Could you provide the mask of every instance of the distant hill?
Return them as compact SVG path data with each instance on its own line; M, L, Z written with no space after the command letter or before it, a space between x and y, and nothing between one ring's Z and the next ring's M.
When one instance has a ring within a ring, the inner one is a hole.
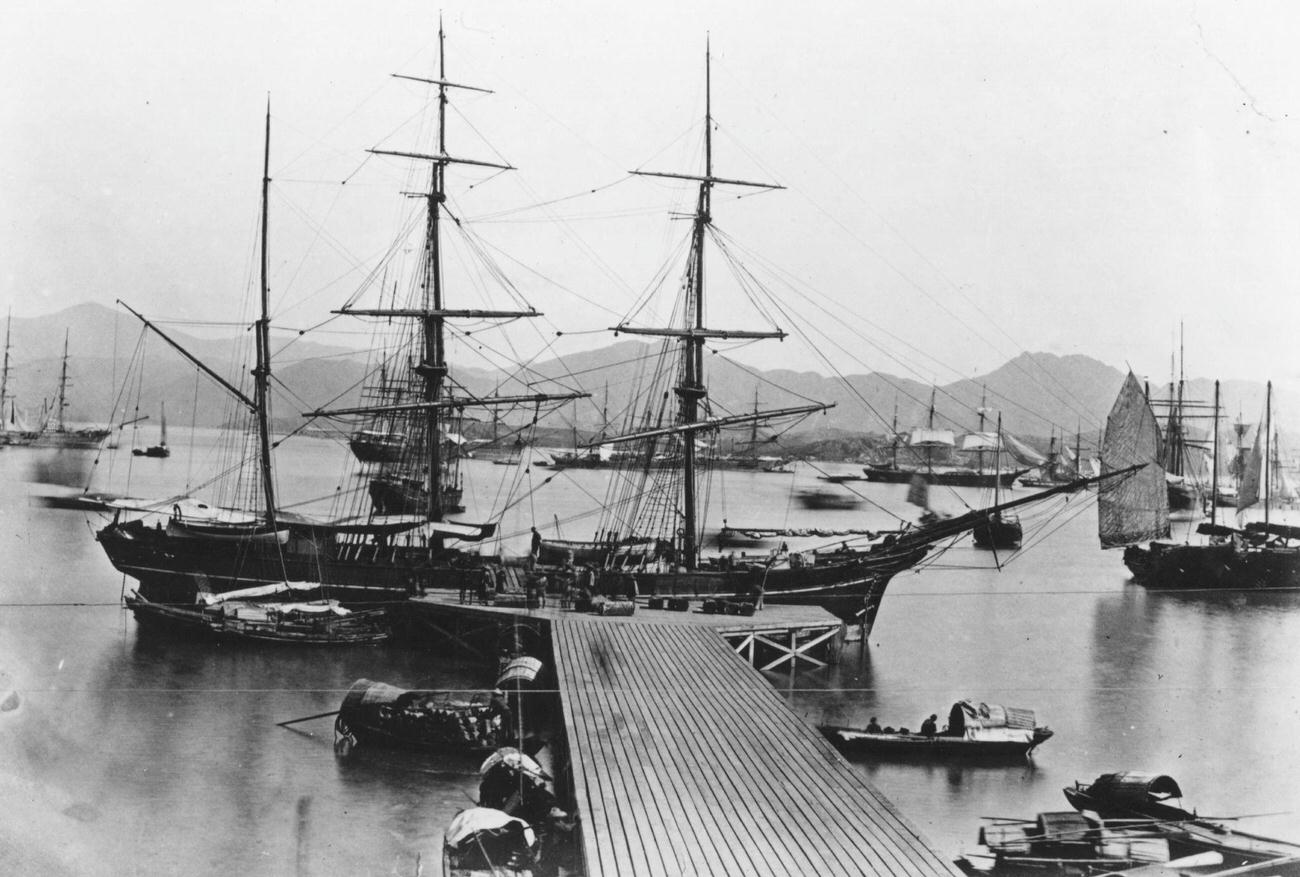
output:
M1049 435L1083 431L1085 445L1095 441L1125 373L1086 356L1023 353L988 374L935 387L936 426L961 430L976 429L981 407L986 413L985 429L992 429L999 410L1006 430L1044 443ZM896 412L900 431L926 422L932 387L915 380L882 373L848 375L841 379L806 371L744 368L718 356L708 360L711 407L715 414L743 413L757 404L765 408L803 404L810 400L835 404L829 411L808 417L781 440L781 444L820 442L856 446L856 437L887 434ZM76 422L119 422L137 415L123 410L118 387L140 339L140 323L127 313L86 303L45 317L12 320L12 363L9 392L21 408L34 413L56 390L65 330L70 338L70 419ZM554 413L544 424L561 436L576 426L585 434L598 431L603 423L622 423L639 369L657 357L657 345L622 339L608 346L534 364L535 389L485 369L455 368L453 379L478 394L537 392L549 378L561 386L590 391L592 398ZM278 431L302 425L301 411L359 404L365 352L296 339L288 346L273 335L273 347L284 350L274 363L277 388L272 414ZM142 399L140 414L156 418L155 403L166 400L169 421L175 425L219 426L230 421L236 407L226 393L151 334L146 339L146 370L140 385L121 398ZM162 329L233 383L242 383L251 359L251 332L201 338L167 324ZM1223 407L1229 418L1240 410L1248 421L1256 418L1263 405L1264 385L1234 380L1222 386ZM1186 383L1185 398L1209 402L1213 393L1212 381L1197 378ZM1294 397L1280 392L1274 402L1279 412L1300 410ZM778 345L772 364L780 363ZM1168 389L1153 386L1155 396Z

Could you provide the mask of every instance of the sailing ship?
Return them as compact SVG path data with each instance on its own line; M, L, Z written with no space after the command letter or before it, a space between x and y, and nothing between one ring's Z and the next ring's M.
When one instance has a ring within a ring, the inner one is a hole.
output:
M476 89L446 80L442 27L438 78L397 76L436 87L438 114L436 151L431 154L375 149L370 152L415 160L431 167L430 185L423 197L425 210L423 259L412 285L414 300L409 307L358 308L346 305L336 312L402 326L405 343L388 363L387 387L401 389L401 399L364 399L361 407L311 411L308 416L381 422L399 424L386 430L406 434L402 456L369 475L367 507L350 507L326 518L278 509L273 476L268 406L271 367L267 247L270 127L268 106L262 187L261 244L261 307L255 333L257 362L251 397L194 357L143 316L126 308L239 401L256 425L257 481L250 489L261 502L253 508L223 508L192 500L150 502L120 499L105 505L115 516L96 536L116 568L141 582L140 593L159 603L191 600L199 584L217 593L287 580L319 581L346 604L401 600L429 588L461 589L478 571L478 556L460 548L492 536L496 523L462 523L447 516L460 505L459 456L448 451L444 437L454 433L459 411L467 407L528 406L585 397L584 393L475 397L452 384L443 329L450 320L511 320L541 316L535 309L489 310L450 308L444 300L441 248L442 215L446 198L444 174L449 164L509 170L509 165L452 157L445 150L445 109L450 89ZM138 514L167 518L152 525Z
M1177 375L1171 370L1167 398L1152 398L1147 394L1159 420L1163 420L1161 466L1165 469L1170 512L1195 514L1200 510L1205 489L1203 482L1214 477L1204 478L1205 443L1193 437L1190 421L1201 415L1195 413L1206 408L1205 403L1186 399L1186 382L1183 369L1183 347L1180 328L1180 339ZM1217 419L1217 407L1213 416Z
M1004 447L1000 440L996 440L984 432L984 410L981 406L979 431L962 436L960 451L976 454L979 459L976 467L935 463L935 452L949 456L960 447L954 430L935 428L935 392L932 388L926 427L912 428L905 444L921 462L901 465L897 462L897 437L895 442L893 459L887 464L869 463L863 468L868 481L887 483L909 483L919 476L928 484L973 487L1008 487L1030 468L1007 469L1002 466ZM984 467L983 454L994 451L994 464L991 470Z
M1039 464L1036 474L1026 475L1020 479L1020 485L1027 487L1049 487L1068 482L1080 476L1085 471L1082 455L1081 430L1076 432L1074 448L1066 444L1064 434L1058 439L1054 431L1049 440L1049 447L1043 462Z
M973 529L972 534L974 545L979 548L996 549L1012 549L1019 548L1023 539L1023 528L1018 516L997 512L990 515ZM995 458L1000 459L1002 452L1002 433L1001 414L999 413L996 431L993 442ZM993 503L995 507L999 504L1001 487L1000 480L995 480L993 487ZM981 420L983 415L981 408Z
M1135 581L1152 588L1187 590L1284 588L1300 587L1300 528L1270 522L1270 478L1264 462L1269 456L1272 384L1267 385L1265 418L1248 458L1238 500L1239 512L1263 501L1263 521L1242 522L1236 527L1217 523L1215 501L1210 503L1211 519L1196 528L1207 542L1170 542L1169 493L1161 459L1165 459L1156 418L1141 387L1130 372L1108 418L1102 451L1103 472L1121 466L1142 465L1141 475L1102 487L1100 492L1099 537L1103 548L1124 547L1124 561ZM1216 381L1214 408L1216 415L1214 454L1217 469L1217 416L1220 388Z
M65 341L55 402L52 409L45 409L38 432L31 444L36 447L66 449L97 449L101 443L110 433L112 429L99 427L70 428L65 419L66 410L70 403L67 399L67 389L69 385L69 337L65 330Z
M784 331L709 328L706 324L705 243L721 234L713 228L712 194L716 185L771 191L781 186L716 176L713 165L710 57L705 55L704 171L700 174L635 171L640 176L690 181L698 186L690 233L690 248L673 326L639 326L621 320L614 333L663 338L658 357L648 357L644 401L626 433L605 438L603 443L635 447L634 462L614 475L592 540L537 539L536 555L541 562L573 560L603 567L606 577L621 583L632 572L639 594L674 597L736 595L767 604L817 604L869 632L890 579L922 561L939 544L969 531L994 510L983 510L876 535L862 548L837 543L832 550L776 553L751 559L705 554L705 518L701 505L710 485L708 459L699 458L697 440L726 428L800 417L832 407L819 403L734 415L713 415L704 368L706 342L712 339L783 339ZM998 512L1048 496L1051 491L1005 504ZM655 462L662 452L672 465Z
M158 444L142 448L136 448L132 450L133 455L154 458L166 458L170 456L170 449L167 443L167 436L165 406L165 401L160 405L160 439Z

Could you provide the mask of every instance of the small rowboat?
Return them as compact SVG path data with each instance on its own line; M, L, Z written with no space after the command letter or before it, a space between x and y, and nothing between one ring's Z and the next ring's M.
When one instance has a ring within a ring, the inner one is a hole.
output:
M1031 755L1033 749L1052 737L1054 732L1045 726L1036 725L1033 711L973 702L965 700L952 705L947 728L933 734L914 733L906 729L869 730L827 725L819 726L822 733L839 749L849 755L867 754L880 757L921 758L925 759L976 758L998 759Z

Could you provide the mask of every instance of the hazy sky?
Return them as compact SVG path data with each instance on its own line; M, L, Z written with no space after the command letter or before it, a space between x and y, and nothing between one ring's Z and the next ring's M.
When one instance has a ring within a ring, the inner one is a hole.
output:
M668 211L690 209L689 190L625 175L632 168L699 172L705 35L712 35L716 173L782 183L788 190L735 199L738 190L718 190L713 214L751 267L774 265L791 285L771 287L790 317L821 325L808 339L848 373L876 369L939 382L991 370L1021 350L1087 354L1161 380L1181 321L1186 326L1188 375L1299 382L1297 284L1300 273L1300 7L1293 3L677 2L445 2L449 79L493 89L494 95L459 92L449 122L449 153L516 165L514 174L455 173L453 211L481 222L478 232L527 300L548 313L531 344L552 343L556 327L571 332L555 349L610 341L597 333L627 312L688 231ZM403 162L366 156L365 148L429 149L416 124L430 97L425 87L389 78L391 72L434 75L438 5L412 2L80 3L22 0L7 5L0 45L1 305L30 317L80 302L122 299L153 316L209 320L242 319L255 275L264 102L272 99L272 254L275 321L288 327L314 326L358 288L413 207L400 193L424 187ZM720 262L710 324L743 329L771 325L739 301ZM797 343L737 352L754 363L826 370ZM456 301L476 302L483 273L467 270Z

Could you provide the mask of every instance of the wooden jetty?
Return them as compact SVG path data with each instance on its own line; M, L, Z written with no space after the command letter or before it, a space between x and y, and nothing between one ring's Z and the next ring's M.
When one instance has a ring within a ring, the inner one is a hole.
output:
M817 608L772 606L751 618L656 611L639 606L634 616L605 617L550 608L529 610L461 604L443 597L418 600L423 621L441 633L453 632L462 644L478 642L488 627L532 625L551 651L572 772L572 791L578 807L584 873L590 877L698 875L867 875L925 877L960 873L808 723L799 716L751 662L755 653L767 656L759 667L834 659L843 635L839 620ZM829 625L839 628L839 638L827 635Z
M640 599L634 616L597 616L575 613L550 596L545 606L531 609L461 602L454 593L436 592L411 600L401 615L404 621L417 625L430 635L454 644L458 652L492 658L504 628L522 629L525 639L546 640L548 625L563 619L590 619L602 624L639 626L665 624L710 630L761 670L821 668L838 662L846 635L845 625L838 617L817 606L782 605L768 607L750 616L707 614L698 611L678 612L646 609L646 599Z

